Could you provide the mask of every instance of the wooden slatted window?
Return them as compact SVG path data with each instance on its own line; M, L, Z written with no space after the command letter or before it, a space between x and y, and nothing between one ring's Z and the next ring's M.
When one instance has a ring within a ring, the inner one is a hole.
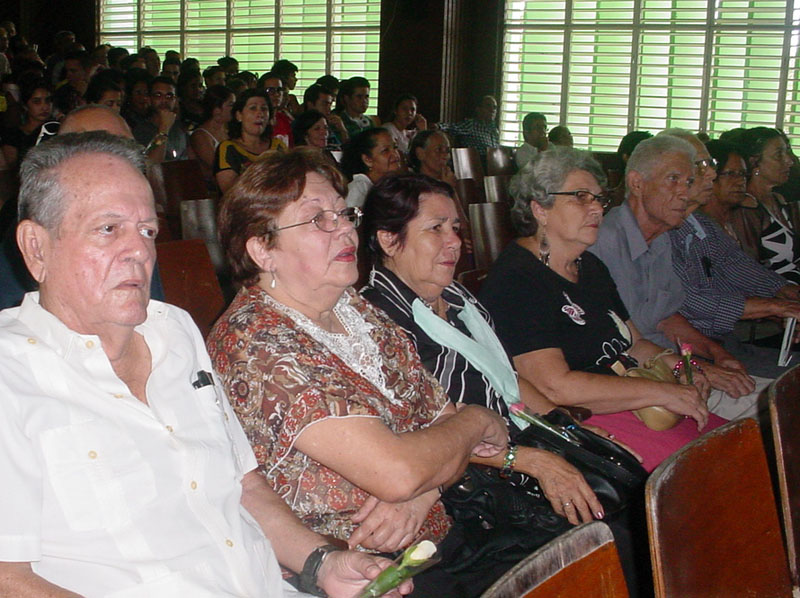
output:
M763 125L781 127L792 137L800 137L800 2L793 0L507 0L504 27L504 57L501 108L502 143L510 145L521 143L520 123L526 113L536 111L546 114L549 125L566 124L572 131L576 146L599 151L615 150L621 137L633 129L657 131L667 127L680 127L716 135L733 127Z

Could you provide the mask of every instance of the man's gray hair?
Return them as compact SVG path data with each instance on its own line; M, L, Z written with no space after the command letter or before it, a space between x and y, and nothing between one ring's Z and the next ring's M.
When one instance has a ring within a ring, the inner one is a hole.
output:
M509 191L514 200L511 217L517 235L522 237L535 235L538 227L530 205L533 200L545 209L552 207L556 197L548 194L561 190L564 182L570 173L576 170L586 171L595 177L601 187L605 185L606 179L604 171L599 164L589 153L567 147L556 147L540 153L510 180Z
M682 128L674 127L665 129L659 132L656 136L663 136L667 135L680 138L688 141L697 137L695 133L689 130Z
M692 163L696 160L696 149L687 141L683 138L669 133L662 132L654 137L644 140L637 145L628 160L626 167L626 175L631 172L637 172L646 178L650 176L655 168L663 159L666 154L677 153L686 155Z
M66 210L63 190L60 183L60 168L64 162L79 155L88 154L109 154L125 160L136 170L144 171L145 161L141 148L136 142L113 135L104 131L93 131L81 133L70 133L56 136L29 150L20 167L20 185L18 211L19 220L29 219L52 231L57 230ZM103 177L103 172L87 172L87 176ZM109 185L113 185L117 182L109 180Z

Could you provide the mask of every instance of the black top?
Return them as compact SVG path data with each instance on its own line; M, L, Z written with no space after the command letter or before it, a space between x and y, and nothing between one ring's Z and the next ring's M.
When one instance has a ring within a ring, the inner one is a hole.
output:
M528 250L515 242L508 245L498 258L482 287L480 298L494 320L498 335L511 353L517 355L548 348L560 348L570 369L611 374L610 365L621 359L626 366L631 364L630 357L622 354L631 346L631 335L626 323L629 316L606 266L593 254L585 251L580 262L579 281L574 283L564 278L546 266Z
M381 266L376 266L370 274L368 284L361 291L362 296L382 310L403 329L415 346L423 364L442 384L451 401L476 404L493 410L508 418L508 411L505 402L479 370L474 367L457 351L439 344L428 336L424 330L413 320L412 303L418 296L391 271ZM471 337L466 325L458 316L466 301L471 302L486 321L491 325L491 319L485 308L481 306L470 292L456 281L443 290L442 297L448 305L446 314L448 322L464 335Z

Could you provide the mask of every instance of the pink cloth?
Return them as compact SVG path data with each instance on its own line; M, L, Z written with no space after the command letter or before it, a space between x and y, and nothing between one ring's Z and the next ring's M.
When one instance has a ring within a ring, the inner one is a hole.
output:
M655 431L650 429L636 417L632 410L613 414L596 414L584 422L602 428L615 435L617 439L629 446L641 455L644 460L643 467L649 472L655 469L661 462L683 446L705 433L728 422L715 414L709 414L708 424L698 432L695 420L686 418L672 429L663 431Z

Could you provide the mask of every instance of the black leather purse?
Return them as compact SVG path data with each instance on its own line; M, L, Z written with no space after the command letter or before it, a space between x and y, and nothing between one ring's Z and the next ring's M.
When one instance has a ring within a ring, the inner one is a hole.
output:
M648 474L635 457L615 443L579 425L568 414L556 409L545 415L539 417L551 425L554 432L532 424L513 438L518 444L546 450L561 456L581 472L603 506L607 517L626 506L634 498L638 498L643 491Z
M496 469L471 464L460 481L446 490L442 497L448 512L463 530L465 541L459 551L446 565L447 570L454 573L470 568L488 568L499 562L515 563L573 526L556 513L535 479L515 474L509 479L502 479ZM614 443L579 426L568 414L555 410L542 417L550 425L546 427L531 425L513 438L518 444L546 450L558 454L581 471L603 506L606 514L605 521L620 519L628 504L640 502L647 473L632 455Z

